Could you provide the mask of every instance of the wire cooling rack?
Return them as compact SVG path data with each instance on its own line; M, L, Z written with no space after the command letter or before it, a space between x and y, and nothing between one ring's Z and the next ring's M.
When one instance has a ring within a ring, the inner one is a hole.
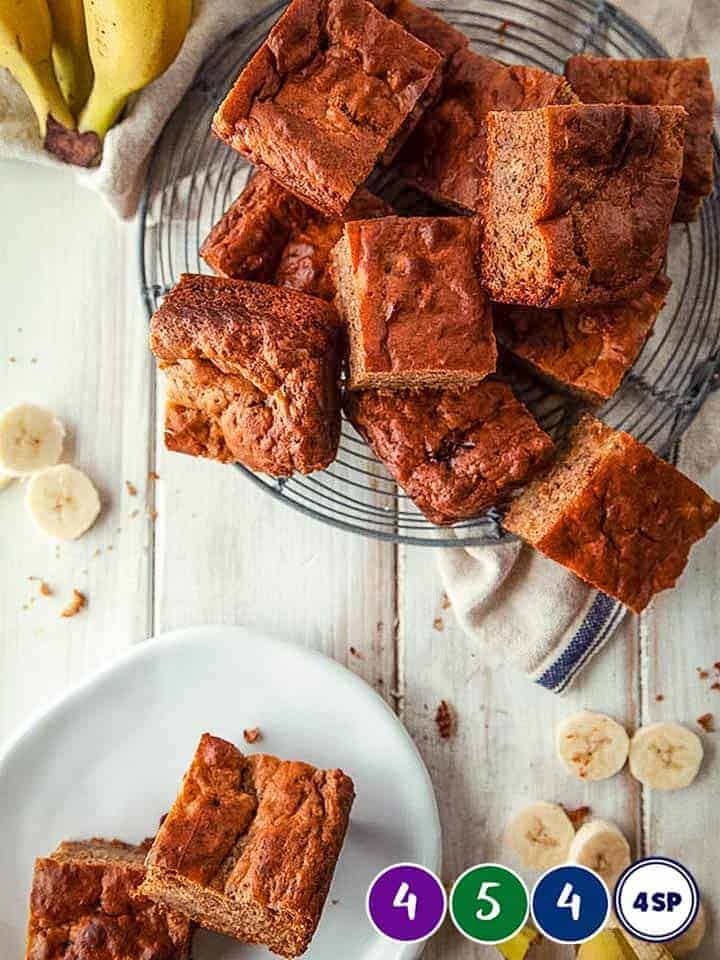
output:
M169 121L154 152L141 210L140 263L143 291L150 314L183 272L210 272L197 253L203 238L244 186L252 169L245 161L210 134L211 116L237 75L267 33L285 4L277 3L223 42L202 67L193 85ZM717 380L720 363L720 199L717 188L697 223L673 226L667 271L674 283L669 299L650 339L618 392L599 412L602 420L629 432L661 453L667 452L685 430ZM565 60L576 51L619 58L665 57L667 52L633 20L608 3L573 0L464 0L463 5L436 4L432 7L469 36L476 51L510 63L524 63L562 73ZM326 471L281 481L238 468L270 494L310 516L339 527L394 542L437 545L495 543L504 536L495 510L476 520L455 525L452 533L429 524L397 486L348 422L344 422L338 458ZM550 433L559 438L578 409L576 402L531 379L514 378L516 391ZM403 189L386 178L372 186L402 208ZM720 166L720 147L714 134L715 170Z

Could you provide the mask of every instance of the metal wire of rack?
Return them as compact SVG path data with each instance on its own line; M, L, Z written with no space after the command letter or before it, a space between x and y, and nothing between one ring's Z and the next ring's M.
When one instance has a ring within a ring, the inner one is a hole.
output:
M140 266L142 290L150 314L183 272L209 272L197 253L203 239L245 184L252 169L244 160L210 134L210 120L218 103L286 4L277 2L222 43L207 60L162 133L152 159L140 214ZM716 192L704 205L701 219L693 224L673 226L667 268L674 287L652 335L617 394L598 413L609 425L626 430L661 453L667 452L687 428L710 390L717 385L720 367L720 202L716 173ZM566 59L576 51L621 58L665 57L669 54L638 24L610 3L587 0L463 0L462 7L447 2L432 7L469 36L475 51L508 62L526 63L560 73ZM475 545L497 542L504 537L497 510L444 531L428 522L397 486L348 422L344 420L338 458L326 471L280 480L238 468L269 493L306 514L340 528L398 543L440 545ZM514 388L551 434L559 436L575 414L578 403L529 377L517 376ZM401 188L386 179L374 187L397 202ZM715 132L713 142L716 172L720 167L720 146Z

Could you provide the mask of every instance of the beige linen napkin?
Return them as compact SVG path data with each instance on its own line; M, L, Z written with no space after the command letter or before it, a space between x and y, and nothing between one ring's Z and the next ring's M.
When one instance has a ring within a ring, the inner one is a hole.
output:
M128 218L136 211L146 164L154 143L203 62L219 42L271 4L254 0L195 0L193 21L178 57L164 74L132 98L121 121L110 130L105 140L102 162L99 167L88 170L66 166L43 149L34 113L22 90L7 70L0 69L0 159L18 159L63 167L85 185L100 193L120 217Z
M622 605L588 586L562 567L517 541L492 546L471 548L452 548L438 551L438 566L443 585L461 627L489 664L508 663L554 693L563 693L583 668L608 640L627 612ZM720 498L720 478L708 476L720 458L720 396L719 392L710 396L675 452L678 467L716 498ZM717 528L708 535L719 535Z

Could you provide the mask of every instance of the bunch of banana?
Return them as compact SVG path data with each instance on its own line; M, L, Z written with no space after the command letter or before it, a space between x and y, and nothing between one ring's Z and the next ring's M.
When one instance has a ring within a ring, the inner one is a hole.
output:
M39 130L46 148L64 161L85 166L94 163L100 155L103 138L125 106L128 98L162 74L177 56L188 29L192 10L192 0L0 0L0 66L6 66L24 89L37 115Z

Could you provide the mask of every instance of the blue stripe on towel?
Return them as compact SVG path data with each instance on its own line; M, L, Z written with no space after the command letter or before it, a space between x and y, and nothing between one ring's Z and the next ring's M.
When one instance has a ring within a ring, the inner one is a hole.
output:
M622 604L603 593L598 592L583 622L573 637L552 665L546 669L536 682L552 692L562 693L594 652L598 650L620 622L626 610Z

